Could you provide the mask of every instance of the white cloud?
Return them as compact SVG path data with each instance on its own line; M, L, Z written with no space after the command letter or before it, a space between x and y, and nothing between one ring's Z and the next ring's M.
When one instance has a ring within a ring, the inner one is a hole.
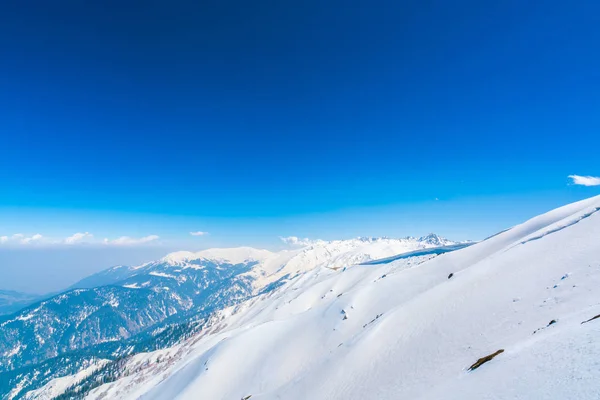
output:
M86 232L84 233L78 232L69 237L67 237L64 241L65 244L74 244L79 243L85 239L89 239L93 238L93 234Z
M589 186L600 186L600 177L589 176L569 175L568 178L572 179L572 183L576 185Z
M34 235L30 237L26 237L21 240L21 243L26 244L42 241L43 237L42 235L38 233L39 234L34 234ZM13 235L14 238L17 235Z
M18 233L10 236L5 235L0 237L0 244L8 244L6 245L17 244L24 245L29 244L33 242L40 242L44 237L40 234L35 234L30 237L26 237L24 234Z
M203 236L208 234L208 232L198 231L194 231L196 232L189 232L190 235L195 236Z
M110 240L107 238L104 239L103 243L109 245L125 246L132 245L136 245L143 244L155 241L159 239L159 236L155 235L150 235L144 237L138 238L134 238L127 236L123 236L116 239Z
M323 241L324 240L316 239L318 240L313 240L306 238L299 238L295 236L291 236L287 237L280 237L281 240L285 243L291 246L309 246L315 244L322 243Z
M110 239L106 238L103 240L95 239L93 234L89 232L78 232L66 238L54 237L47 237L37 233L31 236L18 233L19 234L0 236L0 244L9 246L28 245L59 246L66 246L78 244L99 245L129 246L146 244L160 239L158 235L151 235L138 238L126 236L122 236L115 239Z

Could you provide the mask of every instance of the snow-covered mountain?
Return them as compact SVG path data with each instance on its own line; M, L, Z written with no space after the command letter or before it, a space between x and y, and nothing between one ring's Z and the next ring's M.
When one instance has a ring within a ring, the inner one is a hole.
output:
M196 252L182 251L171 253L161 259L138 266L117 266L101 271L83 279L71 286L71 289L88 288L117 284L129 278L153 272L166 271L177 273L187 269L198 270L202 267L236 265L253 265L274 254L267 250L257 249L246 247L240 247L238 248L212 249ZM171 267L182 267L182 269L176 268Z
M248 262L260 262L272 256L272 252L262 249L257 249L250 247L240 247L236 248L216 248L195 252L182 251L169 254L161 260L171 263L173 265L183 264L190 261L204 260L226 264L236 264Z
M242 262L235 265L202 259L175 265L163 259L136 267L115 267L102 274L103 286L74 289L31 305L14 314L0 317L0 372L41 362L64 353L81 349L102 343L123 340L169 319L182 318L188 315L221 308L247 298L253 290L250 278L242 275L251 269L255 261ZM86 282L94 281L94 277L89 277Z
M270 283L319 267L337 269L421 249L454 245L458 243L432 233L420 238L407 237L399 239L385 238L358 238L346 240L322 241L315 241L305 246L290 250L284 250L276 253L266 250L247 247L210 249L197 252L182 251L171 253L159 260L139 266L117 266L92 275L73 285L72 288L89 288L116 284L127 287L135 284L130 278L137 281L148 274L163 274L175 276L189 269L198 270L207 265L234 265L241 264L253 266L246 275L252 280L255 290L259 291Z
M185 324L193 322L194 329L214 312L267 293L312 270L338 270L359 263L452 242L434 235L419 239L360 238L351 240L319 241L305 247L275 253L247 247L172 253L156 261L137 266L119 266L107 269L82 280L65 292L31 305L14 314L0 318L0 373L5 372L5 385L0 374L0 395L11 392L15 397L57 376L53 371L77 371L81 367L90 367L90 359L103 360L107 357L120 357L142 350L158 348L176 341L187 334ZM34 375L43 362L46 375ZM66 353L78 356L65 358ZM20 390L15 392L13 386L19 386Z
M433 234L418 239L411 237L398 239L386 238L366 238L362 237L348 240L316 241L304 247L293 250L284 250L266 258L250 272L255 278L255 287L261 287L286 277L288 278L317 268L340 269L346 267L413 251L441 246L453 245L457 243Z
M389 262L348 265L343 262L298 269L266 260L250 272L264 278L287 268L286 274L297 272L272 290L214 313L201 331L171 347L131 356L111 371L92 373L69 390L69 395L85 395L91 399L287 399L555 399L598 399L600 392L600 341L600 196L551 211L466 248L442 253L421 251L407 257L392 257ZM288 257L290 261L303 254L303 249ZM319 257L305 255L314 265Z

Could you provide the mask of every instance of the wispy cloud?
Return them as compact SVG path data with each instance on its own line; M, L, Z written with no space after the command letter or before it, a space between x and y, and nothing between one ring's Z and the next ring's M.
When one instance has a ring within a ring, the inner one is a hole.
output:
M24 245L43 242L45 238L41 234L37 233L29 236L19 233L8 236L6 235L0 236L0 244L15 245Z
M572 183L576 185L589 186L600 186L600 177L589 176L569 175L568 178L572 179Z
M21 233L17 233L9 236L5 235L0 237L0 244L21 244L23 245L42 242L45 238L41 234L37 233L30 236L27 236Z
M40 233L34 235L30 237L25 237L20 241L24 244L28 244L31 243L38 242L42 241L43 237Z
M37 233L30 236L19 233L17 234L0 236L0 245L13 246L58 246L91 245L130 246L146 244L157 241L160 237L157 235L150 235L138 238L127 236L122 236L115 239L106 238L102 240L94 238L93 234L89 232L77 232L70 236L61 238L53 237L47 237Z
M91 239L93 238L93 234L86 232L84 233L78 232L69 237L67 237L64 241L65 244L75 244L80 243L87 239Z
M127 236L123 236L116 239L111 240L107 238L104 239L103 243L107 245L128 246L134 245L145 244L158 240L160 236L154 235L150 235L143 237L139 238L135 238Z
M192 232L189 232L190 235L195 236L203 236L208 234L208 232L200 231L196 231Z
M291 236L287 237L280 237L281 240L285 243L291 246L308 246L320 243L323 243L323 240L318 239L314 240L306 238L301 238L294 236Z

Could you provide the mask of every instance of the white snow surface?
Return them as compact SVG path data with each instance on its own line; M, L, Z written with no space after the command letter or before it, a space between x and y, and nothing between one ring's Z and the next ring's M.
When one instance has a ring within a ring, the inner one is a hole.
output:
M260 288L286 275L293 276L318 268L340 269L368 261L384 258L416 250L435 247L435 245L419 239L411 238L398 239L386 238L358 238L348 240L318 241L308 246L293 250L286 250L276 253L265 259L249 273L256 277L255 286ZM452 244L456 243L442 238L445 244Z
M214 317L210 328L172 348L134 356L128 365L129 376L91 391L89 399L178 399L239 400L251 396L251 400L282 399L288 400L375 399L379 400L414 399L523 399L599 399L600 390L600 318L583 324L600 312L600 195L541 215L468 248L449 253L400 259L388 264L346 266L347 260L308 267L298 260L299 275L275 291L222 311ZM474 371L467 370L476 360L502 349L502 353ZM266 275L277 273L277 267L286 263L273 262L261 265ZM279 257L298 258L306 248Z
M149 275L160 277L168 278L172 279L176 279L176 276L173 275L160 272L153 272L155 271L151 272L150 271Z
M162 260L173 265L179 265L188 261L201 259L214 260L226 263L235 264L251 261L261 261L273 254L272 252L262 249L257 249L250 247L240 247L236 248L218 248L205 250L197 252L181 251L171 253L164 257Z
M331 241L317 240L304 247L276 252L248 247L210 249L197 252L182 251L171 253L159 261L178 267L200 269L205 267L189 263L198 260L214 261L234 264L252 262L258 263L247 273L254 278L253 284L257 292L268 284L286 276L291 277L318 268L339 269L364 262L393 256L411 251L456 243L433 234L420 238L409 237L400 239L386 238L358 238L346 240L335 240Z
M75 374L53 379L40 388L26 393L24 399L28 400L32 399L41 400L50 400L61 394L72 385L81 381L108 363L108 360L98 360L93 364Z

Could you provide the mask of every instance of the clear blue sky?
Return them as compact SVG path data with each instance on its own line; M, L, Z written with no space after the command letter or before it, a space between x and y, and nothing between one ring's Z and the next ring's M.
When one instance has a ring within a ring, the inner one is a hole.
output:
M38 233L52 240L90 231L96 240L157 235L161 239L148 241L170 249L246 244L276 248L278 236L296 235L330 239L363 235L416 236L433 230L456 239L479 238L553 207L599 193L598 187L569 186L568 174L600 176L600 54L599 3L595 1L484 2L478 1L306 1L299 2L61 1L4 2L0 7L0 237L22 233L26 238ZM189 231L209 231L208 235L191 237Z

